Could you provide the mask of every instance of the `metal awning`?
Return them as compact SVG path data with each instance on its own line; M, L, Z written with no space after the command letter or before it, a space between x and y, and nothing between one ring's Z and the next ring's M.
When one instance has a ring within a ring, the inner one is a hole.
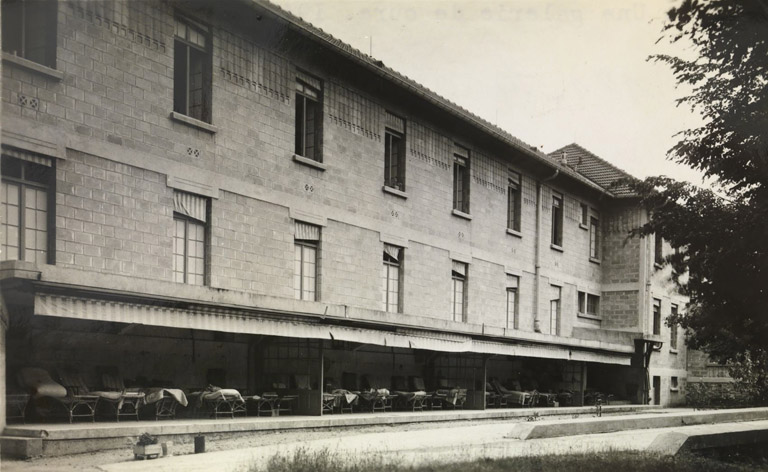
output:
M212 308L200 306L178 307L76 297L55 294L35 293L34 315L168 327L174 328L274 336L335 340L392 347L429 350L441 352L459 352L504 355L630 365L631 353L580 350L563 346L535 344L522 342L510 343L474 339L470 336L448 333L439 333L415 329L401 329L391 331L325 324L322 320L300 319L294 317L262 314L257 312L230 308Z

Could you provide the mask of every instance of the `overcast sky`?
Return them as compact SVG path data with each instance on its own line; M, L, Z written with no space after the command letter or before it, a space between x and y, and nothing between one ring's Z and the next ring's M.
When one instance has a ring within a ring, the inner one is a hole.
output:
M392 68L546 152L574 142L636 176L665 175L700 183L699 173L666 160L666 152L676 142L675 133L699 122L687 108L676 108L674 100L681 95L668 68L645 60L651 54L671 51L667 45L657 43L666 11L678 2L670 0L459 0L272 0L279 5L356 48L372 55Z

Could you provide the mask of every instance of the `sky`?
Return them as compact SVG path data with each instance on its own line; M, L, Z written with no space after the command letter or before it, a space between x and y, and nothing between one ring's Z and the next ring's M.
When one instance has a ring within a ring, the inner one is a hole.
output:
M405 75L543 151L550 152L574 142L637 177L664 175L701 184L701 173L667 160L667 152L677 141L676 132L701 124L698 116L686 107L676 107L675 99L683 95L667 66L646 60L649 55L670 52L690 54L691 50L658 42L666 12L678 2L669 0L275 0L273 2Z

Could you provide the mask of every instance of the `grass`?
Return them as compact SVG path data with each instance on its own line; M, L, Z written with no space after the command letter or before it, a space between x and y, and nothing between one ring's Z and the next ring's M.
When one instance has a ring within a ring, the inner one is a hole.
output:
M326 450L311 452L304 449L300 449L288 456L274 456L269 460L266 472L509 472L513 471L550 472L579 472L602 471L639 472L741 472L760 470L768 471L764 464L760 466L753 462L748 464L722 462L714 458L689 455L676 457L671 457L632 452L620 452L518 457L503 459L485 459L462 463L448 464L433 464L418 466L398 466L397 461L387 460L377 455L359 458L355 457L343 457L337 453ZM254 466L248 472L260 472L264 470Z

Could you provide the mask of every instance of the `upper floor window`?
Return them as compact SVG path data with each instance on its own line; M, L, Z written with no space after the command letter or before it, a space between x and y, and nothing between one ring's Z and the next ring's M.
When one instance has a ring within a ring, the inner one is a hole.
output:
M175 225L173 251L173 265L174 281L194 285L204 285L206 281L206 257L208 218L208 198L180 191L174 191L174 212L173 216Z
M405 150L405 120L397 116L387 112L386 117L385 142L384 185L401 191L405 191L405 173L406 169Z
M661 335L661 300L657 299L653 299L653 306L652 317L653 315L652 324L652 334L657 335Z
M318 79L312 80L314 86L307 81L297 79L295 101L295 154L322 163L322 156L320 150L322 111L321 102L321 92Z
M553 193L552 200L552 225L551 243L556 246L562 247L563 243L563 197L561 194Z
M580 224L583 226L587 226L589 215L588 205L584 203L580 203Z
M589 250L589 257L593 259L599 259L600 255L600 242L599 221L597 217L590 217L589 234L590 241Z
M561 298L561 287L553 285L550 285L550 306L548 334L556 335L560 334Z
M40 64L52 68L56 68L57 4L55 0L2 0L2 51Z
M670 349L677 350L678 346L678 326L677 321L670 326ZM672 303L671 308L671 314L674 318L678 313L678 305Z
M518 309L519 299L518 295L519 285L519 277L517 276L507 275L507 287L506 291L507 295L507 318L506 327L512 329L519 329Z
M660 266L663 262L663 239L660 234L656 233L654 236L654 263Z
M53 227L54 195L52 191L55 175L51 160L46 157L3 149L2 161L2 211L0 218L4 236L2 243L1 260L21 260L41 264L53 263L53 231L48 230Z
M521 228L521 177L519 173L509 170L508 173L508 199L507 228L519 232Z
M296 300L302 300L317 301L317 285L318 249L320 241L320 227L302 222L296 221L295 225L294 248L294 291Z
M176 17L175 22L174 55L174 111L204 122L211 123L211 91L212 87L211 72L211 38L209 28L195 21L186 18Z
M596 295L590 294L582 291L578 291L578 305L579 313L588 315L593 316L599 316L599 311L600 297Z
M393 312L401 312L400 297L401 292L402 264L403 249L389 244L385 244L383 254L383 269L382 273L383 291L383 307L384 311Z
M462 262L454 261L452 263L452 310L453 320L457 322L466 322L466 291L467 269L467 264Z
M455 145L454 155L453 178L453 209L468 214L470 210L470 199L469 160L469 150L459 145Z

